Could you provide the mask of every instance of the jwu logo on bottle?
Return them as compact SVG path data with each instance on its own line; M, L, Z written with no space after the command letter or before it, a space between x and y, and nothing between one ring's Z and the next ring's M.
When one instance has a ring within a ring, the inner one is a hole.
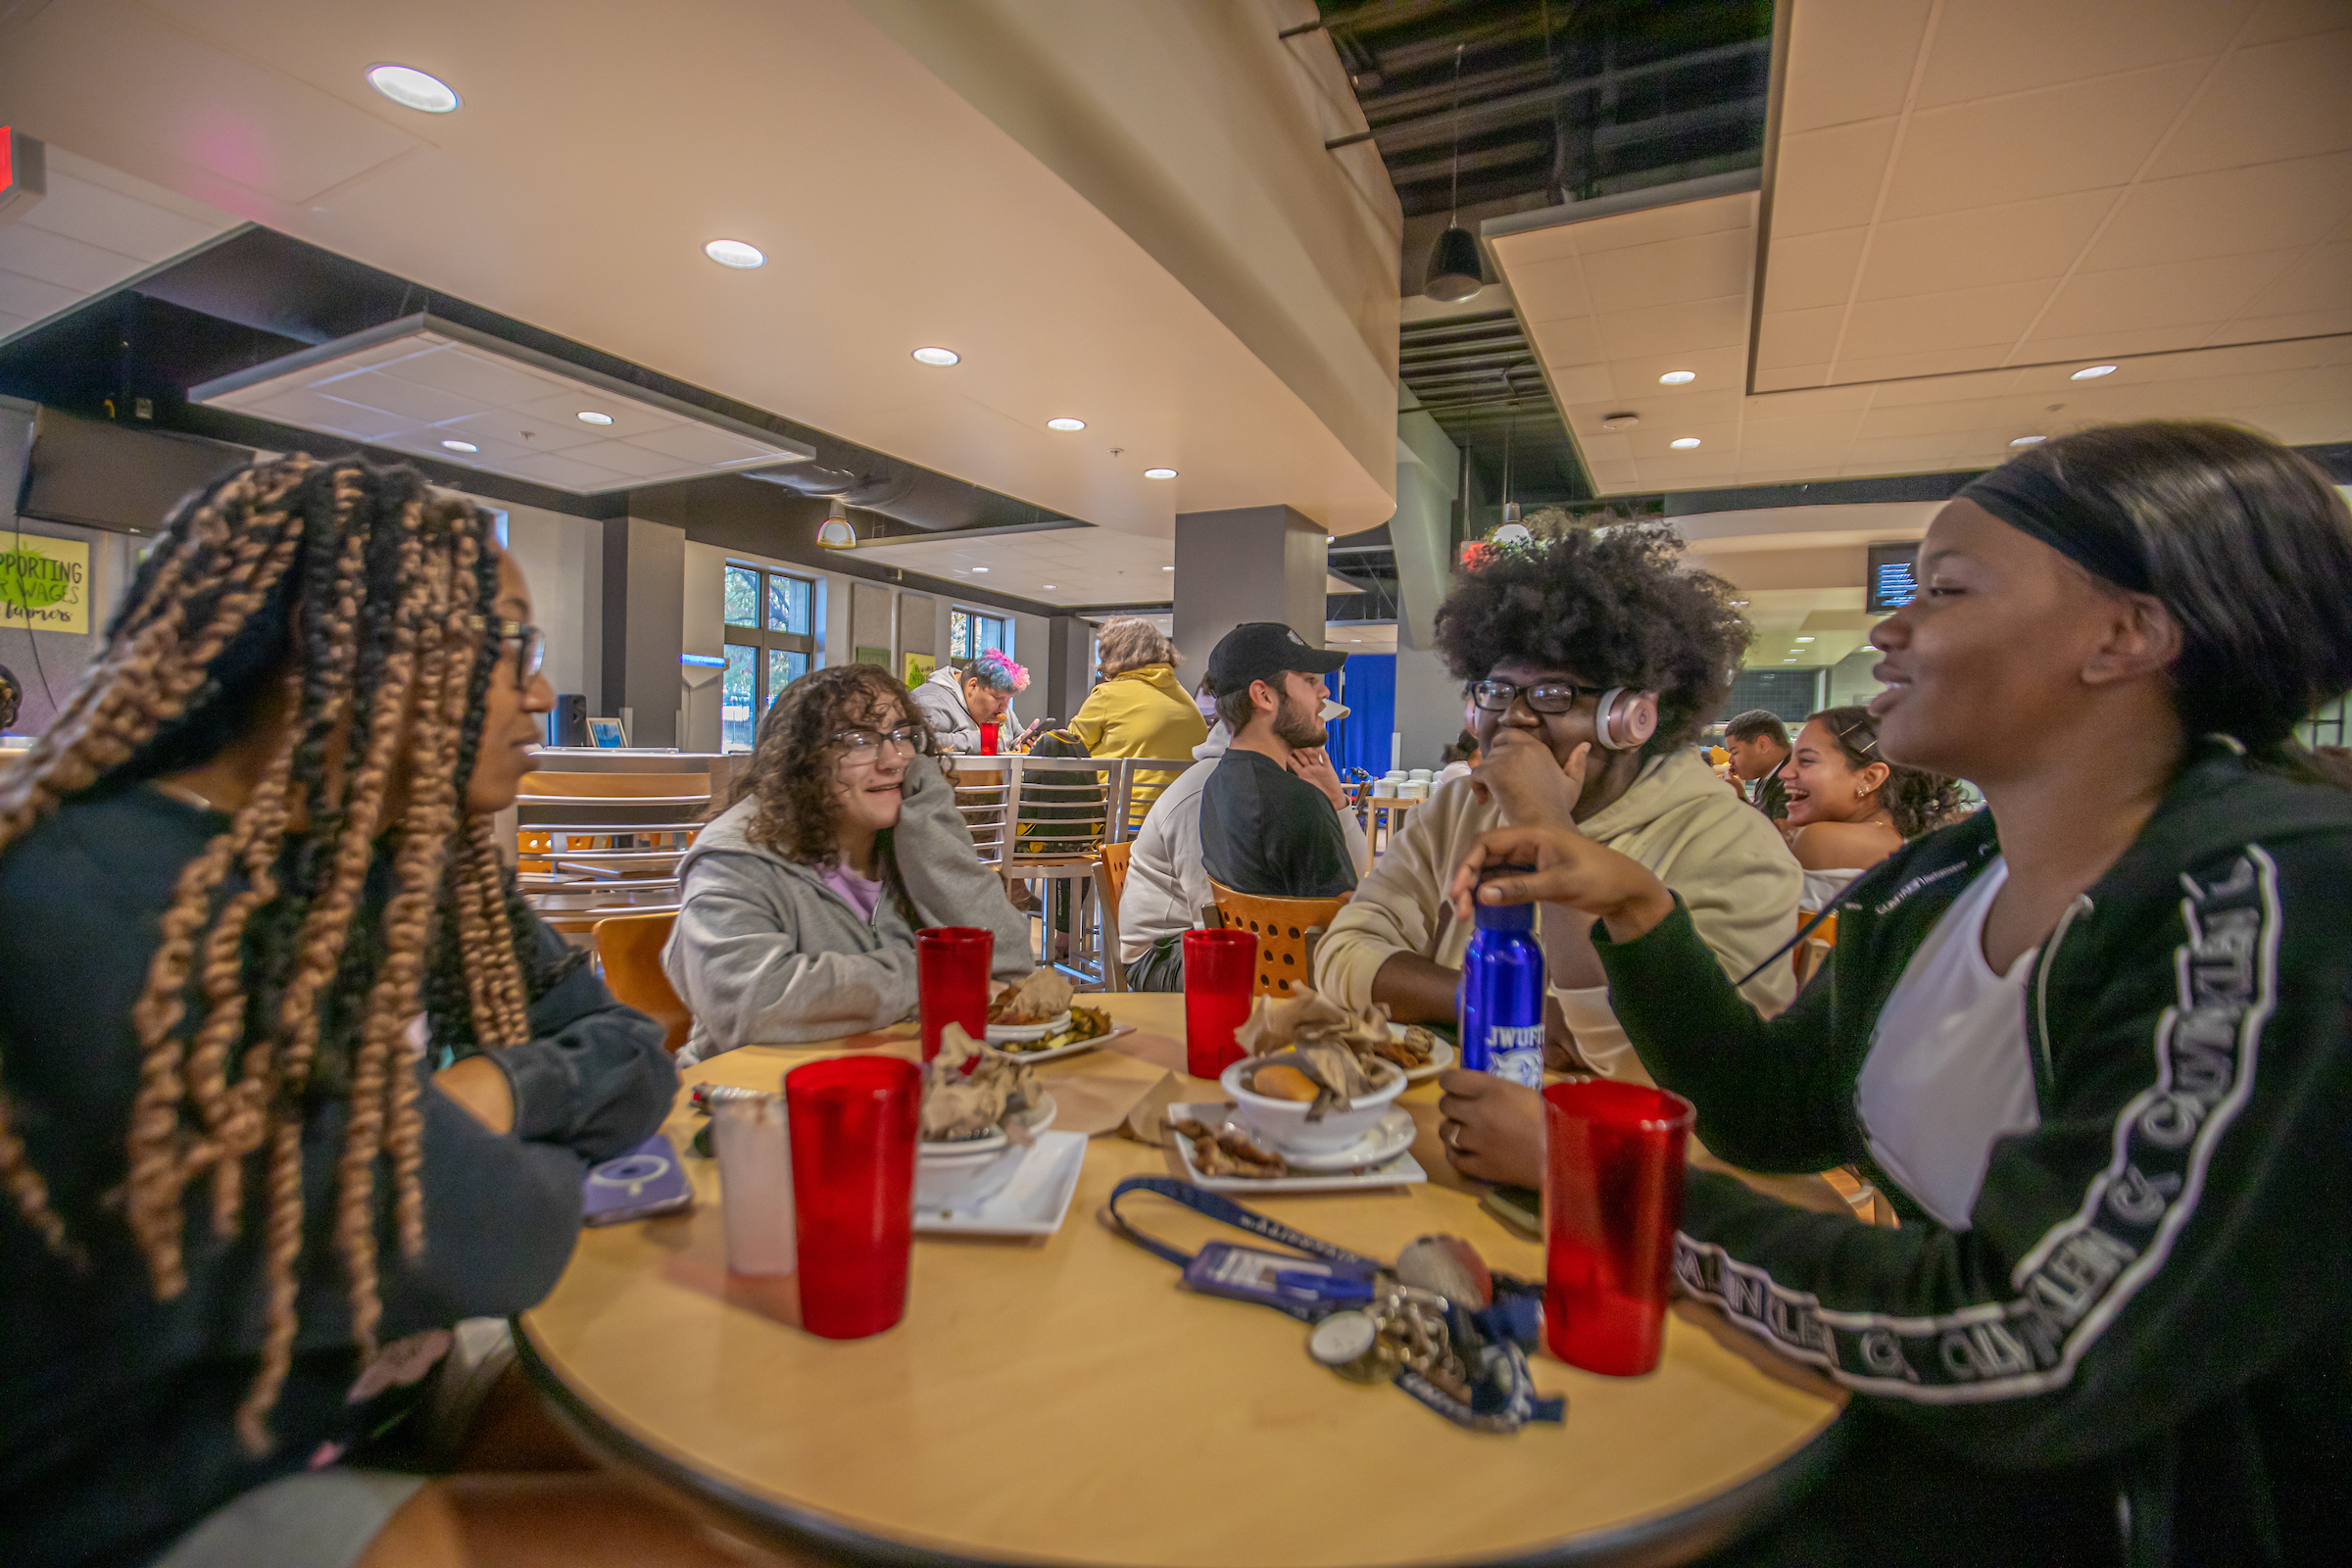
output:
M1525 1026L1492 1026L1486 1031L1490 1069L1493 1074L1531 1088L1541 1085L1544 1031L1541 1024Z

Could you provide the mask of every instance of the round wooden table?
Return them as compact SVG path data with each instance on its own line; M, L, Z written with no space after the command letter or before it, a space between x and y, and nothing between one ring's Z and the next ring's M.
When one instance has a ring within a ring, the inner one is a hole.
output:
M1770 1511L1829 1461L1840 1395L1690 1304L1676 1309L1658 1371L1640 1379L1599 1378L1537 1356L1538 1387L1568 1396L1567 1422L1490 1437L1456 1428L1394 1388L1349 1385L1307 1358L1304 1325L1264 1308L1183 1292L1175 1269L1105 1228L1097 1211L1121 1177L1174 1172L1173 1155L1112 1132L1093 1139L1066 1223L1048 1241L916 1238L908 1310L899 1327L867 1341L833 1344L789 1327L762 1298L776 1286L726 1275L714 1161L690 1159L699 1202L692 1214L589 1231L550 1298L518 1320L523 1360L540 1387L594 1445L768 1539L872 1563L1099 1563L1130 1568L1377 1568L1403 1564L1675 1562L1713 1547ZM1437 1144L1434 1084L1410 1092L1430 1185L1374 1192L1243 1200L1312 1235L1381 1258L1434 1231L1466 1236L1496 1269L1541 1279L1542 1249L1491 1216L1446 1165ZM1083 999L1139 1027L1105 1051L1039 1067L1046 1079L1113 1072L1133 1080L1181 1061L1181 997L1119 995ZM753 1047L690 1069L687 1079L775 1088L784 1070L826 1050ZM1139 1196L1129 1217L1181 1246L1238 1236L1162 1200ZM696 1124L682 1099L668 1133L683 1150ZM1187 1100L1218 1097L1177 1072Z

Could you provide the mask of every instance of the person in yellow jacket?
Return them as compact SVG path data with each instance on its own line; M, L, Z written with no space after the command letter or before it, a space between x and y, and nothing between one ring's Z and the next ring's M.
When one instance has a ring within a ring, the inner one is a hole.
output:
M1135 757L1185 760L1207 738L1207 726L1193 697L1179 683L1174 670L1181 658L1172 641L1145 619L1124 616L1105 623L1100 631L1100 680L1066 727L1094 758ZM1165 771L1150 770L1137 773L1129 805L1129 829L1140 823L1152 803L1184 770L1180 767Z

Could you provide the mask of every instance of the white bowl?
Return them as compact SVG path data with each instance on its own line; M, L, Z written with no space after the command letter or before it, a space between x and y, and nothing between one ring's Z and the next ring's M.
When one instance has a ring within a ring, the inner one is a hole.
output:
M1237 1114L1275 1152L1312 1154L1338 1152L1361 1139L1382 1117L1407 1084L1403 1072L1389 1062L1373 1062L1365 1064L1376 1079L1384 1072L1388 1078L1368 1094L1355 1098L1348 1111L1330 1110L1317 1123L1305 1120L1312 1102L1274 1099L1257 1095L1247 1087L1248 1076L1254 1070L1259 1058L1245 1057L1229 1066L1220 1077L1220 1086L1236 1104Z
M985 1026L986 1042L993 1044L1032 1042L1045 1039L1069 1028L1071 1023L1071 1012L1066 1009L1056 1017L1041 1023L1022 1025L992 1023Z
M1001 1130L980 1138L950 1142L923 1142L918 1144L914 1201L917 1208L939 1208L975 1205L1007 1184L1017 1172L1029 1149L1013 1144ZM1057 1114L1057 1103L1050 1094L1026 1125L1033 1136L1051 1128Z

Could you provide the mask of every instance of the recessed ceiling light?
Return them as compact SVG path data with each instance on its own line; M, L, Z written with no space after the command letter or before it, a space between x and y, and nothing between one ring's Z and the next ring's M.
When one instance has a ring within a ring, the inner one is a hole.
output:
M1160 569L1166 572L1173 572L1176 568L1172 565L1163 565Z
M709 259L730 268L748 270L762 267L766 259L763 253L756 247L745 242L721 238L708 242L704 248Z
M923 364L936 367L949 367L959 363L960 356L952 350L941 347L920 347L912 351L912 358Z
M1798 636L1793 639L1794 642L1800 644L1808 644L1813 642L1817 639L1811 636Z
M480 451L476 444L461 440L447 439L439 443L446 449L454 452L468 453L474 453Z
M1051 591L1058 587L1054 584L1048 583L1040 585L1043 589Z
M1670 370L1659 377L1660 383L1670 385L1679 385L1688 383L1695 379L1695 372L1688 370Z
M1177 470L1167 467L1153 467L1144 470L1144 477L1154 479L1171 479L1177 476Z
M1638 427L1640 420L1638 414L1631 412L1620 412L1606 415L1602 418L1600 426L1602 430L1614 432Z
M1679 450L1686 450L1697 448L1702 444L1700 438L1687 436L1674 439L1669 443L1672 448Z
M382 95L404 107L426 113L443 114L456 111L462 102L456 91L437 78L421 71L394 64L381 64L368 68L366 76L370 85Z
M603 413L592 411L580 411L576 416L580 421L599 426L610 425L613 422L613 416Z
M1066 432L1082 430L1087 427L1085 421L1074 417L1055 417L1048 420L1047 424L1050 429Z
M2046 440L2045 436L2035 434L2023 436L2011 440L2008 444L2012 447L2024 447L2040 444Z
M2084 368L2072 373L2070 379L2079 380L2094 379L2114 372L2119 368L2114 365L2099 365Z
M973 572L981 573L985 573L989 572L991 568L984 566L975 566L971 568Z

